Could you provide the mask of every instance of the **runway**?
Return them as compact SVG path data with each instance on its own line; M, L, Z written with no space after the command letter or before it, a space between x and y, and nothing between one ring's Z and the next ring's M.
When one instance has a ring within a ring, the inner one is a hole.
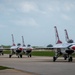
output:
M31 73L33 75L74 75L75 73L75 60L74 58L73 62L67 62L67 60L64 60L62 57L58 59L56 60L58 61L54 62L52 61L52 57L47 57L33 56L30 58L26 57L28 56L23 56L23 58L17 58L17 56L15 55L11 57L13 58L9 58L9 55L3 55L5 56L0 56L0 65L5 66L6 66L17 69L22 71Z

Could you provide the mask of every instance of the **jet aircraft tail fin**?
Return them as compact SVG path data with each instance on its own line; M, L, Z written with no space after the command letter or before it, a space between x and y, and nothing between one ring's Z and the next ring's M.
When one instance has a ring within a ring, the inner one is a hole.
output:
M58 27L54 26L55 30L56 42L56 44L61 44L62 42L62 40L61 42L58 34L57 28Z
M22 42L23 46L25 46L24 41L24 37L22 35Z
M65 36L67 43L69 41L69 37L66 29L64 30L65 32Z
M12 46L15 46L14 39L13 33L12 35Z

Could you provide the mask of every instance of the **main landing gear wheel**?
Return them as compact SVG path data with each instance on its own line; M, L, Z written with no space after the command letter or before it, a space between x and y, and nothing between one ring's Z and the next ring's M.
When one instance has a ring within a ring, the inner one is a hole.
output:
M67 57L65 55L64 60L67 60Z
M22 55L20 55L20 58L22 58Z
M67 55L64 55L64 60L67 60Z
M4 53L1 54L4 55Z
M9 57L10 59L12 55L9 55Z
M69 57L68 62L72 62L73 60L73 58L71 57Z
M32 56L30 53L30 58Z
M54 63L56 61L56 57L54 55L53 60Z
M19 59L19 56L18 57Z
M31 53L29 56L28 54L28 57L32 57Z

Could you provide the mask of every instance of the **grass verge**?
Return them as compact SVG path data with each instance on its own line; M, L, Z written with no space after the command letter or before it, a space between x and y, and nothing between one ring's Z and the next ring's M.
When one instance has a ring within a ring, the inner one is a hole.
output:
M0 66L0 70L11 69L13 69L8 67L3 66Z
M43 51L38 51L34 50L36 51L32 51L32 56L48 56L53 57L55 53L54 52L54 51L49 50L51 51L47 50ZM10 54L10 50L6 50L5 49L4 54ZM75 53L71 55L73 56L74 57L75 57Z
M32 51L32 56L54 56L54 52L52 51ZM5 49L4 54L10 54L10 50L6 50Z
M32 54L34 56L54 56L54 52L52 51L33 51Z

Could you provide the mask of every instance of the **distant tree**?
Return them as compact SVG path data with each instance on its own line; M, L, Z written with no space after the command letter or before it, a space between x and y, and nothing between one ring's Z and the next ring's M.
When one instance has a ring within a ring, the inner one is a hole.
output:
M54 47L52 46L54 45L51 44L47 45L47 47Z
M34 48L38 48L38 46L31 46Z
M7 45L0 45L4 48L10 48L12 46L9 45L5 46Z

